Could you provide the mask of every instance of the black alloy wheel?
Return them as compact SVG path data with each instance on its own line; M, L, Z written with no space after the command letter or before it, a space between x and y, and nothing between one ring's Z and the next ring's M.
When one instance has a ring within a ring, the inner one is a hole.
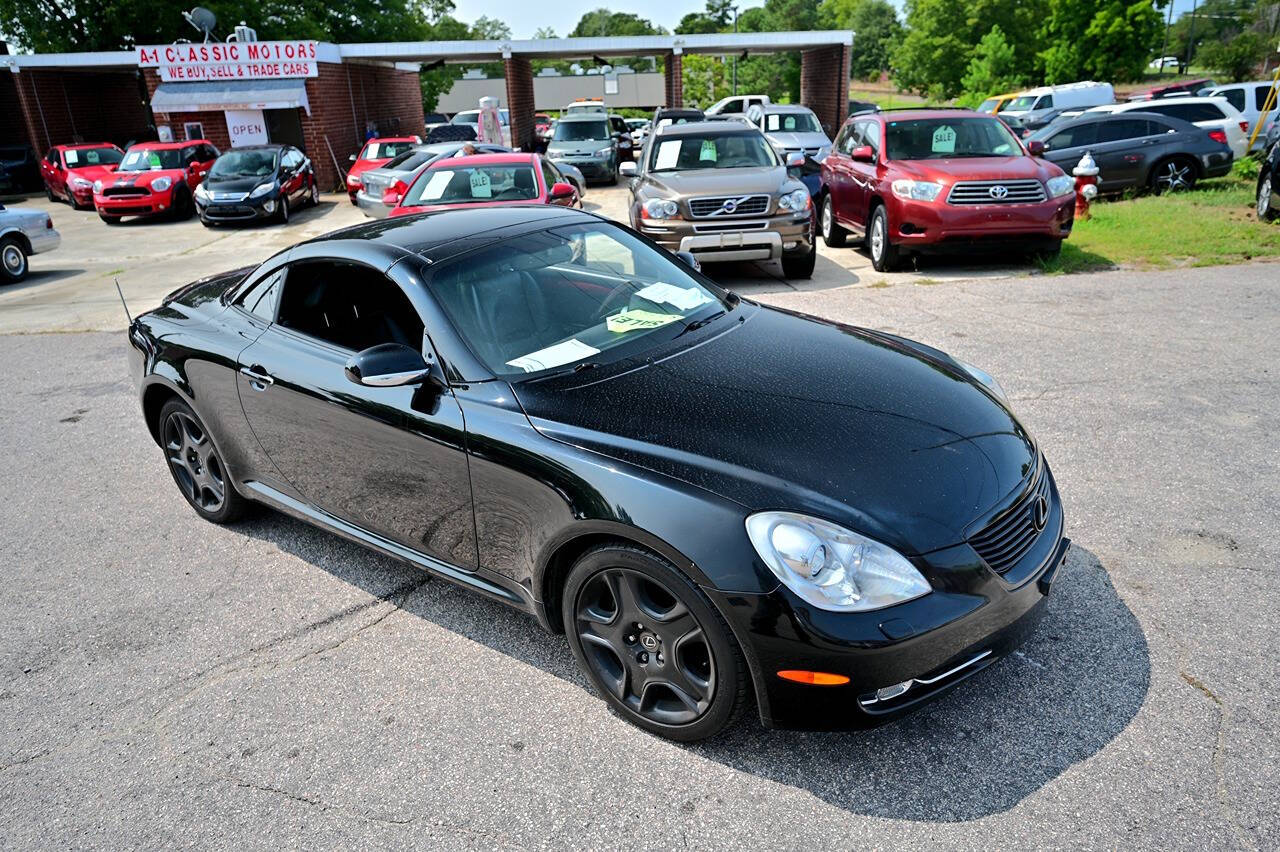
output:
M217 523L226 523L240 516L246 504L243 498L236 492L211 436L193 410L182 401L175 399L170 401L162 408L159 418L161 444L171 473L182 494L196 511L207 520Z
M1150 179L1152 188L1158 195L1168 192L1187 191L1193 189L1197 180L1196 166L1192 161L1184 157L1172 157L1157 164L1152 171Z
M637 548L619 544L593 549L578 561L567 580L564 601L564 625L576 657L607 702L630 721L650 731L675 740L692 741L712 736L732 722L745 704L746 678L742 655L723 620L695 584L662 559Z
M174 195L172 207L172 213L175 220L180 221L185 221L191 218L194 213L194 201L189 191L183 186Z

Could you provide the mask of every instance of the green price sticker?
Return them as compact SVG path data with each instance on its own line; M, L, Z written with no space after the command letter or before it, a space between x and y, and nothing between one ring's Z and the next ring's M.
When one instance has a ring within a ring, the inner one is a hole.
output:
M608 331L618 333L641 330L648 330L660 327L683 318L679 315L673 315L641 310L629 311L625 310L617 314L607 317L606 324Z

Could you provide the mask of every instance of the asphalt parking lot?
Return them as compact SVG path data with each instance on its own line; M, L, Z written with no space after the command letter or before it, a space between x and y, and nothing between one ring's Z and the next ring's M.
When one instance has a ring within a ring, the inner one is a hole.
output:
M1054 465L1075 547L1040 631L1021 651L913 716L869 733L813 734L762 731L752 718L713 742L684 747L648 736L615 717L590 692L562 638L545 636L530 619L270 511L227 529L202 523L180 498L144 426L125 369L122 333L0 334L0 442L0 537L5 593L0 599L0 837L7 848L200 846L222 848L430 846L451 848L1048 847L1276 848L1280 843L1280 637L1275 520L1280 511L1279 276L1274 265L1061 277L966 277L958 264L882 282L859 253L824 251L815 280L793 286L748 267L716 274L761 301L911 336L979 365L999 378ZM111 279L118 274L135 310L192 276L251 261L306 235L356 220L343 201L297 217L298 228L204 233L198 223L113 229L56 206L64 249L34 262L30 282L0 296L0 327L9 332L68 327L122 327ZM118 242L87 249L70 239L80 217ZM154 253L170 234L190 251Z

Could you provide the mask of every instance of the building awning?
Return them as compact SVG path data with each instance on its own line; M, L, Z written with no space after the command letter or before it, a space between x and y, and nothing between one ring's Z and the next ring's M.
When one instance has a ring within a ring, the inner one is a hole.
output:
M201 81L193 82L163 82L158 85L151 99L151 110L162 113L238 109L282 109L302 107L311 115L304 79Z

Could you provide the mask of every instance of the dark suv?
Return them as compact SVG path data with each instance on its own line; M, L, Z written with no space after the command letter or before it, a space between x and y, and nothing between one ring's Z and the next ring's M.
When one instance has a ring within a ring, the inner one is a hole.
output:
M822 165L818 198L820 230L828 246L842 246L851 232L864 237L876 271L892 271L908 254L1007 249L1054 254L1072 229L1074 213L1074 180L1055 164L1032 157L1003 121L993 116L965 110L901 110L852 116L844 125Z

